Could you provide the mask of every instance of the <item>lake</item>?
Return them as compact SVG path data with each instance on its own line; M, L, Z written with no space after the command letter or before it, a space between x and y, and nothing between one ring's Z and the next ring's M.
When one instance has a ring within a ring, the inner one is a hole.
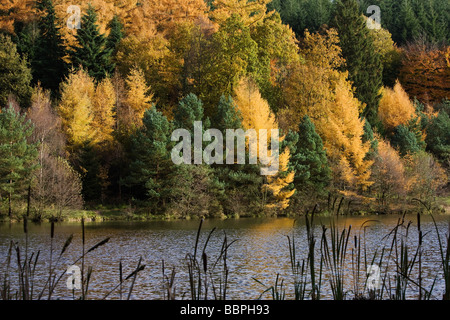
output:
M187 262L186 257L188 253L193 253L199 224L198 220L123 222L85 222L86 251L101 240L110 237L108 242L86 255L85 268L92 266L92 276L89 284L88 299L101 299L119 283L119 262L122 262L124 278L135 269L141 256L146 268L137 274L130 299L165 299L165 293L163 285L162 260L167 277L175 269L174 289L177 299L190 299ZM307 252L307 239L304 218L300 217L296 220L289 218L247 218L218 220L210 219L203 222L199 240L197 258L200 259L204 244L210 232L214 228L205 251L210 268L219 255L225 234L229 245L234 239L227 252L228 280L227 299L258 299L265 289L274 285L278 274L280 285L282 279L287 300L293 298L293 277L291 268L288 237L295 239L297 260L305 259ZM321 223L328 227L332 219L339 230L352 225L343 269L346 298L351 299L355 292L355 264L351 262L356 255L355 237L366 247L361 258L359 288L364 289L364 274L376 251L378 253L374 261L378 263L382 247L389 249L392 242L390 234L401 216L395 215L380 216L341 216L337 219L315 217L316 251L320 250L320 244L322 231ZM437 233L431 217L422 215L421 228L423 234L422 269L422 287L428 291L433 285L431 299L442 299L444 284ZM33 252L40 250L34 278L33 296L37 296L47 278L50 258L50 223L28 225L28 257ZM81 254L81 225L78 221L55 224L55 234L53 242L53 266L67 238L73 233L73 240L57 265L58 274L62 274ZM22 223L2 223L0 227L0 280L4 281L7 253L11 240L17 242L24 254L25 236ZM412 260L418 242L417 215L406 215L404 227L399 228L399 233L410 248L409 255ZM80 292L69 290L66 285L68 276L64 273L52 298L71 299ZM330 272L324 267L321 292L324 299L331 299ZM435 216L442 238L447 234L450 216ZM17 259L14 251L10 280L12 288L18 285L17 272L13 270ZM408 298L417 298L418 288L411 280L407 292ZM395 272L391 272L386 282L385 295L389 297L388 288L394 287ZM409 276L412 281L418 280L418 267L414 265ZM123 298L127 296L132 277L122 286ZM109 294L108 299L120 298L118 289ZM222 270L224 264L220 259L216 271ZM271 299L270 292L266 292L261 298ZM394 270L394 254L391 254L391 266ZM407 237L405 226L411 221ZM383 262L387 261L388 254L384 253ZM212 280L221 273L214 272ZM211 288L208 295L211 299L213 295ZM75 264L81 268L81 260Z

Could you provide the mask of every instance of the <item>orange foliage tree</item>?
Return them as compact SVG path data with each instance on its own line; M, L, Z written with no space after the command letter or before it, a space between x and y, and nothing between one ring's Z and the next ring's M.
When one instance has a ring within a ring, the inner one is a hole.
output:
M411 97L415 97L422 102L431 104L442 101L445 98L450 98L450 66L448 62L449 51L450 46L439 48L427 46L426 44L416 43L408 46L404 49L403 54L402 66L400 70L399 79L405 90Z
M383 124L385 129L391 132L399 125L402 124L406 125L410 120L416 116L415 108L407 93L404 90L399 82L397 81L393 89L387 88L386 87L382 89L382 96L380 100L378 112L379 117Z

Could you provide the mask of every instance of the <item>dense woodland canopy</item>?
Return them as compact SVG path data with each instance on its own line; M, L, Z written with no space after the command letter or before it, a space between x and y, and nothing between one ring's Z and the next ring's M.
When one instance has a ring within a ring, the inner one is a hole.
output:
M319 204L319 210L333 212L387 212L418 209L417 199L428 208L435 206L437 196L447 196L450 158L450 3L446 0L271 0L96 0L75 2L71 0L7 0L0 3L0 214L18 218L27 208L34 219L62 219L70 209L116 207L151 215L182 218L195 216L216 217L230 216L300 214ZM173 130L181 127L194 133L194 121L202 121L204 133L207 129L280 129L279 171L274 176L260 175L261 164L244 164L174 164L171 158ZM368 29L369 5L378 5L381 10L381 27ZM71 4L81 8L80 29L69 27L75 13L67 10Z

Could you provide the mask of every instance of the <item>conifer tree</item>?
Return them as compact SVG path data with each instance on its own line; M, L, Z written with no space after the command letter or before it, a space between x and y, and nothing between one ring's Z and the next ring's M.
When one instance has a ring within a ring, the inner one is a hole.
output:
M28 143L28 138L32 135L33 127L30 122L10 105L0 115L0 197L8 199L8 214L10 218L12 214L12 206L13 198L21 196L30 185L34 170L37 168L38 143Z
M110 61L111 49L106 47L106 39L104 35L100 33L97 23L97 15L94 8L90 5L86 13L81 20L81 28L77 30L76 39L76 46L72 47L71 55L73 67L77 68L81 67L87 71L89 75L96 79L98 81L113 73L113 66Z
M114 56L118 48L118 46L120 42L124 36L124 28L117 15L116 14L110 22L109 21L108 27L110 30L109 34L106 40L105 49L109 51L110 51Z
M373 39L370 34L363 17L360 13L358 4L356 0L339 0L336 4L335 16L331 25L337 29L342 50L342 54L346 61L346 69L349 73L349 80L353 82L356 97L362 102L366 104L362 115L374 126L378 123L377 112L380 97L379 92L382 85L382 67L380 57L376 51L373 44Z
M32 77L30 68L28 68L26 59L21 57L20 56L15 45L9 36L0 34L0 107L6 107L9 95L12 94L17 98L20 105L24 108L28 106L31 97L32 91L30 84Z
M36 43L34 58L31 62L34 83L40 82L43 88L49 89L55 94L59 87L60 83L68 73L68 66L64 59L67 54L63 39L60 32L60 29L57 24L57 19L52 0L38 0L37 7L40 13L40 17L38 22L39 34Z
M123 183L132 188L134 195L140 199L149 201L150 206L155 210L165 205L168 198L167 178L172 169L173 164L170 157L170 145L171 125L165 116L154 108L145 111L143 119L143 126L134 133L131 138L131 144L129 152L130 160L130 173Z
M331 172L321 137L316 133L315 126L308 116L305 115L298 129L298 139L291 160L292 165L295 171L294 185L299 192L305 192L307 193L311 191L317 192L322 190L330 183L331 177Z

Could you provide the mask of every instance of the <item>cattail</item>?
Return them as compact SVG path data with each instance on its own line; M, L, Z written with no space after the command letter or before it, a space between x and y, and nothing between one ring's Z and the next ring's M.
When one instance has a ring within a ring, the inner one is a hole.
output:
M54 221L52 221L51 224L51 239L55 238L54 237Z

